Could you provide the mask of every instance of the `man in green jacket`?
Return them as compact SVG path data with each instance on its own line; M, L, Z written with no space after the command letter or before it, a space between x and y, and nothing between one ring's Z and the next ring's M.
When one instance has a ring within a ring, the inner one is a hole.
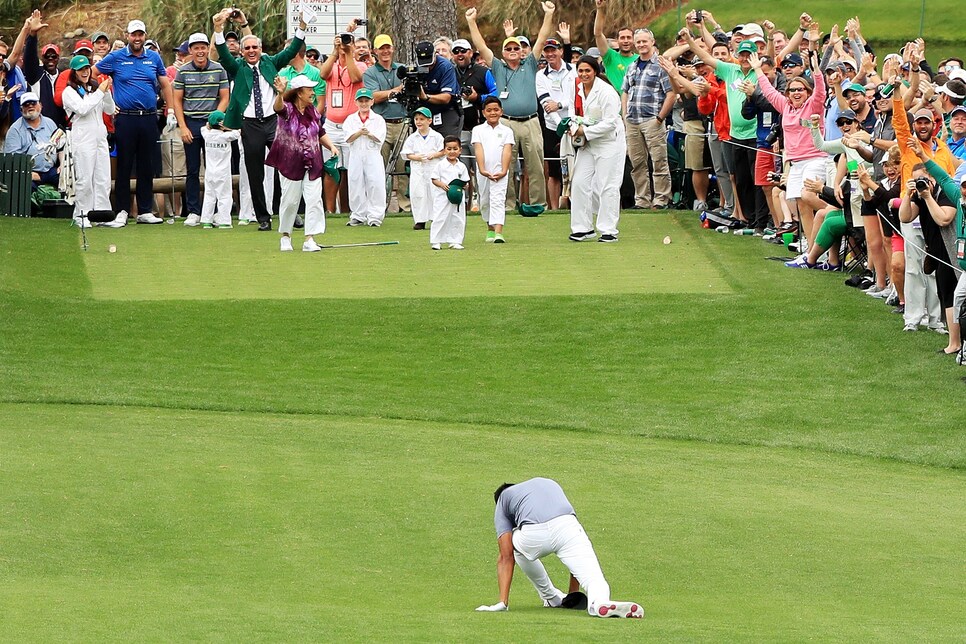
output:
M233 10L227 7L213 16L214 30L214 41L219 54L219 59L234 84L224 122L225 128L240 129L253 205L260 231L271 231L271 213L267 206L263 185L265 152L274 141L277 117L272 108L275 98L274 81L280 68L286 66L298 53L304 45L306 23L301 19L294 38L287 48L274 55L262 54L261 39L253 35L245 35L241 41L241 56L236 58L229 51L223 32L225 24Z

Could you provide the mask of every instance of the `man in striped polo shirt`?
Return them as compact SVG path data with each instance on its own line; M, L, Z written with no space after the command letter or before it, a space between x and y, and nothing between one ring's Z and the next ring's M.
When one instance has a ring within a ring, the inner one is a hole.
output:
M185 221L186 226L197 226L200 222L200 182L199 177L202 151L205 146L200 132L212 110L226 111L229 100L228 74L220 64L209 60L209 40L204 33L196 33L189 36L188 43L191 59L179 68L173 84L174 94L174 107L184 147L186 165L185 204L188 215Z

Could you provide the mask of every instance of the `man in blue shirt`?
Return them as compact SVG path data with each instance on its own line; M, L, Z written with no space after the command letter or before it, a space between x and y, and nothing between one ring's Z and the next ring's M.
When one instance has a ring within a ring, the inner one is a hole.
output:
M131 20L127 28L128 46L110 53L92 68L93 76L104 74L113 77L114 97L118 110L115 120L117 148L117 180L115 184L115 207L118 223L126 223L131 202L129 177L136 163L137 223L160 224L163 220L153 214L153 181L155 174L155 156L160 160L159 134L157 125L157 103L159 88L167 107L167 128L178 127L173 106L172 86L160 56L157 52L145 48L146 27L141 20Z
M966 107L962 106L955 106L949 114L949 126L950 134L946 141L947 145L954 156L960 159L966 160Z
M55 123L49 118L42 116L42 109L37 95L32 92L25 92L20 99L22 115L8 130L3 148L3 153L24 154L32 156L33 166L32 178L34 189L41 183L57 186L59 182L59 173L55 163L56 157L53 153L48 153L51 137L58 129Z

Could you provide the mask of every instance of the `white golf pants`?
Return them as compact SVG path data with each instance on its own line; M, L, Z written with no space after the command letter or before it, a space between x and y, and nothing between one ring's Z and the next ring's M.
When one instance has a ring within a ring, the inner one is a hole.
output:
M595 229L593 218L595 209L597 212L596 228L600 234L617 235L620 209L620 189L623 178L624 156L623 146L617 143L596 147L589 143L578 151L571 176L571 232L576 233L591 231Z
M498 181L494 181L478 174L476 178L480 200L479 204L481 216L487 225L504 225L506 217L506 198L509 178L505 176Z
M904 323L917 325L926 324L931 327L938 326L944 318L936 289L935 274L927 275L923 272L923 264L925 257L925 238L920 228L914 227L912 223L901 223L901 232L904 240L905 266L905 275L904 288L905 304Z
M300 198L304 198L306 209L304 224L304 235L309 236L325 233L325 215L322 199L322 178L310 180L307 172L301 181L291 181L279 173L281 188L279 232L291 234L299 204Z
M585 590L588 597L588 613L594 605L610 601L609 587L604 577L592 545L575 515L565 515L541 524L527 524L514 531L512 537L515 561L531 581L541 598L547 601L561 598L565 595L553 585L540 558L552 553L558 557Z

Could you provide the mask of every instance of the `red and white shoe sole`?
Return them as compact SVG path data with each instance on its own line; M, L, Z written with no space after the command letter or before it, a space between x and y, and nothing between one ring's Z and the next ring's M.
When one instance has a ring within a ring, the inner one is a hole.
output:
M595 608L597 616L602 617L631 618L644 618L644 610L640 605L632 602L608 602L610 603L600 605Z

